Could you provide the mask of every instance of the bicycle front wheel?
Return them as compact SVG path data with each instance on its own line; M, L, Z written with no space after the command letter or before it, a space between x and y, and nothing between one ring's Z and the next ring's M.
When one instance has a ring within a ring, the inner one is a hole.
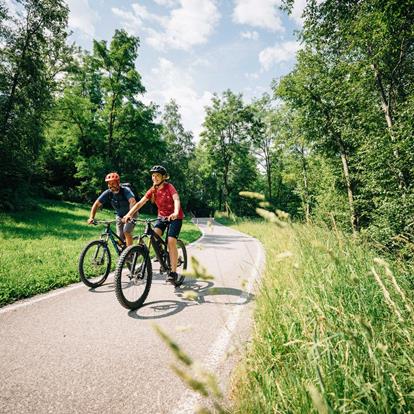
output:
M81 281L88 287L95 288L103 284L107 278L111 267L111 255L107 244L101 240L96 240L89 243L82 251L79 258L79 273Z
M182 284L185 278L185 276L181 273L184 272L187 268L187 252L183 241L179 239L177 241L178 258L177 261L177 269L178 277L174 284L178 287Z
M128 309L137 309L143 305L149 293L152 281L152 269L151 262L149 258L148 250L143 245L133 245L124 250L119 259L115 272L114 280L116 297L121 305Z

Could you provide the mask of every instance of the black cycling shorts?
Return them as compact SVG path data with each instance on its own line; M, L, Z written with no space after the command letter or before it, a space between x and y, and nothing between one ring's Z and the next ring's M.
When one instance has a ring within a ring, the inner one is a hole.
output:
M171 221L167 221L164 219L157 218L159 219L155 222L154 228L160 228L163 234L165 230L168 225L168 237L173 237L177 239L181 229L182 225L182 219L178 219Z

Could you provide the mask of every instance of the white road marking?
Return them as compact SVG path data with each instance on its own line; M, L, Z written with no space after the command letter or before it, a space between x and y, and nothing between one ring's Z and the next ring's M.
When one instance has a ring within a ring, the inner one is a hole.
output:
M77 289L81 287L87 287L81 282L72 285L54 290L54 291L39 295L29 299L25 299L14 304L7 305L0 309L0 314L7 313L15 310L22 307L26 307L45 300L58 296L69 291Z
M223 358L228 347L231 338L240 319L240 315L242 310L242 306L236 306L227 319L227 320L217 336L215 341L208 353L208 358L202 362L203 367L210 372L214 372ZM172 414L191 414L195 412L196 406L201 403L203 398L198 394L188 388L173 411ZM254 265L252 274L249 279L246 288L247 292L243 292L239 297L239 303L245 302L248 295L252 292L254 283L260 275L263 267L265 258L263 252L264 251L259 241L257 241L258 253ZM238 232L244 236L245 234Z

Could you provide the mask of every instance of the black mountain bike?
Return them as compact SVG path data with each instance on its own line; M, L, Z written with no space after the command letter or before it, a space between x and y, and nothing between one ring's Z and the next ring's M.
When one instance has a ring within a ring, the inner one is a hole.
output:
M123 250L127 247L125 243L112 229L110 225L116 223L116 220L104 221L100 221L94 220L93 225L103 224L105 228L99 240L95 240L88 243L82 251L79 258L79 272L81 281L88 287L95 288L102 285L109 275L111 268L111 252L109 248L109 240L111 241L117 255L120 255Z
M165 239L156 234L151 224L158 219L134 219L135 223L137 221L145 223L145 229L143 234L139 238L138 244L130 246L123 251L118 261L115 273L114 280L116 297L122 306L128 309L137 309L143 305L149 293L152 281L152 267L150 251L152 245L155 255L155 261L159 262L161 274L170 272L171 268L167 242L168 236L168 226L165 232ZM187 269L187 253L183 240L177 239L177 246L178 253L177 272L181 273ZM173 284L177 287L183 283L185 277L181 274Z

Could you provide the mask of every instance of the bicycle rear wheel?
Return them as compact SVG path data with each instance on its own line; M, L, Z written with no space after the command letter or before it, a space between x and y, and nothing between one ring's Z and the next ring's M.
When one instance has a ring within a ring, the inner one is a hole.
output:
M147 248L141 245L133 245L124 250L118 261L115 273L114 280L116 297L121 305L128 309L137 309L143 305L149 293L152 281L152 267Z
M174 284L176 287L180 286L183 282L185 278L185 276L181 273L184 272L187 268L187 252L183 241L179 239L177 241L178 258L177 263L177 269L178 277Z
M83 250L80 255L78 268L81 281L88 287L95 288L103 284L107 278L109 274L111 266L111 255L107 244L101 240L96 240L89 243Z

